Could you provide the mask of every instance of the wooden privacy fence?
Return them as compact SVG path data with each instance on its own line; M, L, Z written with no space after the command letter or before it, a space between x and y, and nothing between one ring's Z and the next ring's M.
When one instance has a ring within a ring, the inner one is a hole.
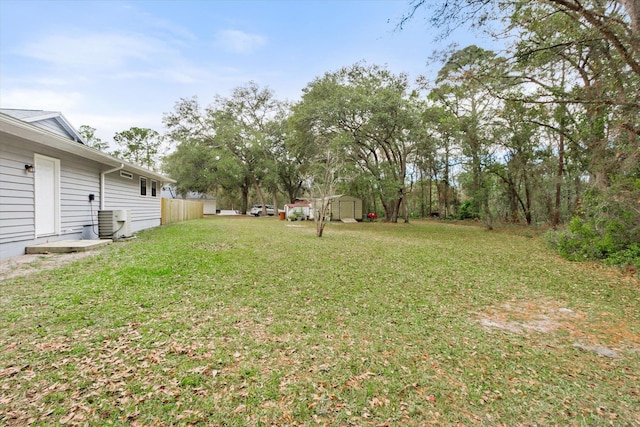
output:
M161 224L164 225L170 224L176 222L189 220L203 218L203 202L189 200L177 199L161 198Z

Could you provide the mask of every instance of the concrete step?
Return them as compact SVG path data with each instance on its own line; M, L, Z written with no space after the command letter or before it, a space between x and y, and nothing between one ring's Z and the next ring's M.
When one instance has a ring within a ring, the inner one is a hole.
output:
M37 254L60 253L84 252L113 243L111 239L101 239L99 240L64 240L34 245L26 247L26 254Z

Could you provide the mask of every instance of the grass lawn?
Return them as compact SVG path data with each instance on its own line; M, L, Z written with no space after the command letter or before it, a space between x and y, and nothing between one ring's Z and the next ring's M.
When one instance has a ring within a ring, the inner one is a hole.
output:
M172 225L140 233L138 239L114 244L94 256L54 269L0 283L0 425L50 424L129 425L375 425L640 425L640 285L636 279L597 265L565 262L534 237L439 222L330 224L320 240L311 222L286 223L273 218L219 217Z

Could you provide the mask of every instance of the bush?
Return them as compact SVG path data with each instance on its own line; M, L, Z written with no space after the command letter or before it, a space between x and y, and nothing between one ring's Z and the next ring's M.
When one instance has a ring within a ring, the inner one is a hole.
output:
M547 242L553 247L557 249L562 256L570 260L603 260L608 264L640 268L640 234L639 229L640 217L635 203L639 196L638 188L627 185L619 185L613 187L606 192L592 190L585 196L584 205L580 214L572 219L565 230L557 231L550 231L547 235Z
M477 204L470 200L464 202L460 207L458 213L458 219L464 220L465 219L476 219L480 218L479 210Z
M626 267L630 266L640 270L640 244L633 244L625 249L610 255L606 260L608 264L621 266Z
M553 240L553 245L560 253L564 257L571 260L603 259L608 251L607 244L598 235L591 224L584 223L582 219L578 217L574 217L571 221L567 229L563 231L549 231L552 236L549 240Z

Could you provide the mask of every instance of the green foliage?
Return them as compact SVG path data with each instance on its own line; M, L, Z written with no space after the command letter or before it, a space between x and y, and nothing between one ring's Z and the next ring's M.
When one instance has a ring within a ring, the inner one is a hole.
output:
M630 266L640 270L640 244L634 243L624 249L613 253L605 260L608 264L622 266Z
M560 232L550 231L549 242L556 246L562 256L570 260L585 260L600 259L604 258L605 254L602 250L608 250L604 242L595 232L591 224L585 224L582 219L578 217L574 217L570 223L568 229Z
M457 216L458 219L480 219L480 211L477 204L474 200L468 200L463 202L459 208Z
M611 264L632 265L638 265L638 248L640 244L640 213L632 200L640 197L640 190L634 186L635 181L629 180L625 183L619 183L604 191L593 189L586 194L580 216L574 217L565 230L551 233L549 237L551 244L556 247L565 258L573 260L605 260Z
M331 146L338 157L354 165L349 176L343 174L341 181L355 181L360 174L366 176L371 184L369 190L384 206L388 221L397 222L398 208L403 198L408 166L416 149L414 141L418 129L419 111L410 91L408 77L403 74L393 74L384 67L359 63L324 75L310 83L305 89L301 102L293 107L292 125L296 131L296 145L314 153L311 158L320 154L324 157L325 146Z
M148 128L131 127L130 129L116 133L113 140L119 145L120 149L114 151L113 155L152 170L158 170L159 163L163 139L158 132Z
M270 89L260 87L253 81L233 89L230 97L216 96L214 104L202 110L196 98L183 99L176 104L173 112L165 115L164 122L169 130L168 136L177 144L176 152L164 159L170 174L178 183L178 187L185 191L213 192L217 190L241 192L243 212L247 209L249 189L253 189L261 205L265 206L265 191L276 194L281 187L289 194L289 198L294 198L301 187L300 171L296 168L297 162L289 157L285 144L286 104L278 100Z
M78 130L78 132L82 137L87 145L96 149L100 151L106 152L109 147L109 143L101 140L100 138L95 135L96 129L90 126L86 125L81 125Z

